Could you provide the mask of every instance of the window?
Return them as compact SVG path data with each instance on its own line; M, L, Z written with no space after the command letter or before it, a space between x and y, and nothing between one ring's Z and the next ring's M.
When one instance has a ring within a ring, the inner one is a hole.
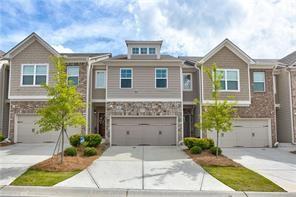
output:
M132 69L130 68L121 68L120 71L120 88L132 88L132 80L133 76Z
M46 64L29 64L27 65L22 65L21 84L23 86L39 86L43 84L47 84L48 65Z
M155 84L156 88L167 88L168 84L167 75L168 77L168 69L166 68L156 68L155 71L155 81L156 79Z
M105 74L106 72L102 70L103 71L96 71L96 82L95 87L99 89L105 89L106 87L106 74Z
M264 92L265 90L265 72L253 72L253 88L254 92Z
M239 70L235 69L218 69L217 72L218 74L222 75L221 84L220 90L223 91L239 91Z
M141 54L147 54L147 48L141 48Z
M156 49L154 48L149 48L149 54L154 55L156 53Z
M68 82L69 84L77 86L79 83L79 66L68 66L67 69L67 74Z
M183 90L186 91L192 91L192 74L190 73L183 73Z
M132 54L139 54L139 48L132 48Z

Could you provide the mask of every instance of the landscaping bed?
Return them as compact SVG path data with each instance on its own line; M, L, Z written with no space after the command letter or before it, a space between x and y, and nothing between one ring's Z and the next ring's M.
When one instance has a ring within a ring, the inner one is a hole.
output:
M192 151L192 147L199 144L205 144L206 139L196 139L190 139L184 140L185 144L190 149L184 150L195 162L203 167L205 171L206 171L214 177L226 185L237 191L247 191L270 192L284 192L286 191L268 179L253 171L248 169L232 160L221 154L216 157L215 152L211 151L210 146L204 146L199 154L194 154ZM212 145L212 142L208 143Z
M100 157L107 148L107 144L101 144L101 137L96 136L92 133L89 138L91 140L86 140L87 143L81 144L78 142L73 143L70 137L70 144L76 146L65 149L65 155L62 164L61 161L61 153L39 163L35 165L30 168L23 174L11 183L11 185L26 186L52 186L73 176L85 169L95 160Z

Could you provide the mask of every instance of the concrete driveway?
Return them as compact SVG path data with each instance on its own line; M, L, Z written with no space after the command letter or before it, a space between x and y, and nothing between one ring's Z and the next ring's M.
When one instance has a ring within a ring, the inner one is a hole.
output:
M51 156L54 148L55 143L44 143L42 144L17 144L4 147L0 147L0 185L8 185L19 176L26 171L29 167L46 159Z
M296 192L296 155L289 152L292 148L281 147L283 148L223 148L223 154L229 157L235 161L252 170L260 174L269 179L287 191L292 192ZM294 149L296 151L296 145Z
M207 173L198 165L191 160L182 150L177 147L155 147L155 146L119 147L115 146L110 148L97 160L87 169L67 180L56 185L58 187L84 187L111 188L134 189L158 189L181 190L211 190L232 191L232 189L222 183Z

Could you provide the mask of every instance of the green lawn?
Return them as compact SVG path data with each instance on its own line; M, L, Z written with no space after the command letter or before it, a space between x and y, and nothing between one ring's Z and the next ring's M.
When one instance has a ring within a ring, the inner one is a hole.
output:
M244 167L230 167L208 166L203 166L204 169L213 176L236 191L249 191L270 192L283 192L286 190L284 190L280 187L264 177Z
M63 172L53 172L38 170L29 169L23 174L11 183L11 185L20 186L52 186L66 179L67 179L80 172L81 171Z

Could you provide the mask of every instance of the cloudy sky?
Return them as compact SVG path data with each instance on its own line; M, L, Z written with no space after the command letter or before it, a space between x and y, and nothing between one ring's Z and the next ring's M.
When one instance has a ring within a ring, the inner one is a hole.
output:
M164 40L162 52L174 55L204 55L227 37L253 58L281 58L296 49L296 0L195 0L144 0L140 1L134 0L129 1L109 0L27 0L1 0L0 7L0 49L6 51L33 32L37 33L60 52L111 52L115 55L126 52L124 40L129 39L146 40Z

